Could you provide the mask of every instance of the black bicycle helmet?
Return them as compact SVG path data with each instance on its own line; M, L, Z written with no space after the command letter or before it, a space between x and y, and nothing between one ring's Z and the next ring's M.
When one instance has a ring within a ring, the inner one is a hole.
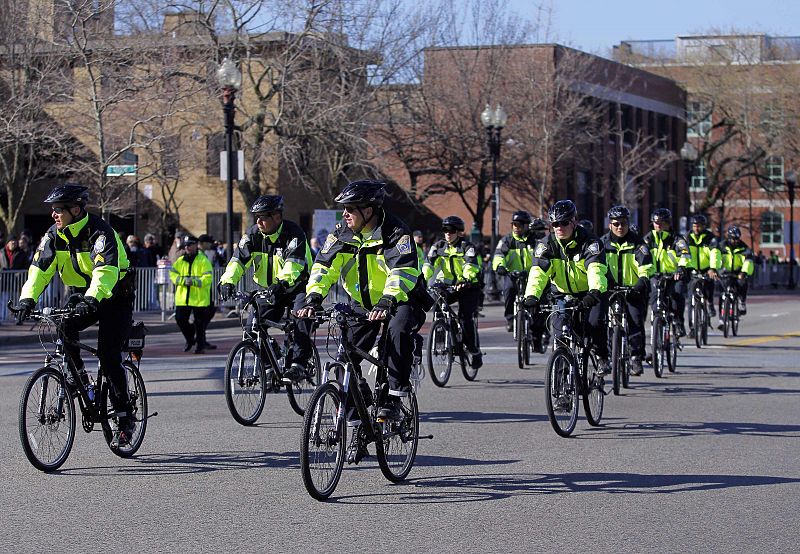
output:
M536 217L532 219L529 228L533 231L544 231L547 227L545 221L540 218Z
M259 213L283 211L284 207L283 197L279 195L261 195L255 200L250 209L250 213Z
M51 191L44 201L44 203L53 203L60 202L77 204L84 207L88 201L89 196L88 191L88 187L73 183L66 183L57 186Z
M182 245L184 248L191 244L198 244L198 238L191 235L185 235L182 240Z
M572 220L576 216L577 210L575 204L570 200L559 200L549 209L548 216L550 223L554 223L568 221Z
M353 205L360 207L378 207L382 206L386 195L385 186L385 182L373 180L359 180L351 182L345 186L339 194L334 200L336 203Z
M701 214L697 214L699 215L694 215L692 218L692 223L695 224L706 226L708 225L708 221L706 216Z
M529 225L531 222L531 216L528 212L523 210L518 210L520 211L515 211L512 215L512 223L519 223L523 225Z
M730 225L732 226L729 226L726 232L726 237L729 239L733 239L737 240L741 238L741 233L740 229L736 226L734 225Z
M442 228L452 227L459 231L465 231L465 223L460 217L456 216L446 216L442 221Z
M663 221L672 222L672 215L670 210L666 208L658 208L652 212L651 217L652 222L659 221Z
M626 207L622 205L617 205L610 208L607 214L608 220L623 219L630 219L630 210Z
M588 219L584 219L579 221L579 225L588 231L592 232L594 231L594 227L592 222Z

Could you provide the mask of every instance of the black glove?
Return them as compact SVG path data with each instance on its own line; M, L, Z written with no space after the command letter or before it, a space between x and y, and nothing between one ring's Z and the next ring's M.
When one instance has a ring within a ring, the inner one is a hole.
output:
M235 285L228 283L224 283L219 285L219 289L220 296L222 300L227 300L231 298L235 294L236 290Z
M74 311L75 315L83 317L95 314L99 308L99 302L94 298L90 296L85 296L82 301L75 305Z
M18 326L21 325L24 320L28 318L35 307L35 301L30 298L24 298L20 300L14 310L18 310L16 316Z
M592 308L600 303L601 297L599 291L591 290L581 299L582 305L586 308Z
M287 287L280 281L276 283L267 287L266 290L267 295L270 297L273 303L277 301L280 297L286 293Z
M534 296L526 296L523 302L523 305L527 308L533 309L537 307L539 303L539 299Z
M312 293L307 295L303 308L310 308L317 312L322 311L322 304L323 298L320 294L316 293Z
M501 276L505 276L509 274L508 270L504 266L500 266L496 269L495 273Z
M647 294L649 287L649 279L646 277L640 277L637 282L633 287L634 292L643 297Z
M681 280L685 278L686 273L684 269L685 268L679 267L675 272L675 274L677 278L677 280Z
M74 308L76 305L84 300L83 294L79 293L72 293L67 299L64 305L65 308Z
M385 312L389 315L393 314L397 303L394 297L385 295L381 297L377 304L373 307L372 312Z

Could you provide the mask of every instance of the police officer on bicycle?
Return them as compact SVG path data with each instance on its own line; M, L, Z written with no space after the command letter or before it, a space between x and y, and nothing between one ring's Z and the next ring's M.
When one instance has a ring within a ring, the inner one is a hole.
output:
M709 305L709 313L712 317L716 315L713 299L714 295L714 280L718 279L717 270L721 267L722 261L717 239L707 228L707 219L705 215L699 214L692 217L692 230L687 237L687 245L692 259L689 267L700 274L690 282L689 291L690 297L693 292L695 286L702 286L704 295ZM702 275L707 275L710 279L703 279ZM694 334L692 329L689 334Z
M433 278L435 283L455 286L456 292L448 294L447 302L459 302L458 316L463 329L464 345L469 354L471 367L477 369L482 366L482 356L477 326L477 316L482 294L480 287L481 267L482 262L477 247L464 237L465 224L461 217L449 216L442 220L443 239L434 243L429 252L427 261L422 268L426 282Z
M386 346L388 350L388 401L381 409L379 416L397 421L403 420L400 398L408 396L411 390L410 380L415 342L414 336L425 320L425 312L433 305L422 280L416 244L407 225L398 218L384 210L385 182L371 180L360 180L349 183L334 200L343 207L343 222L329 235L314 262L306 292L304 307L296 313L300 317L311 317L320 310L324 299L337 281L341 282L355 309L368 313L368 321L352 325L349 330L352 343L363 350L369 350L375 343L380 327L377 323L388 318ZM348 458L357 462L360 457L349 453Z
M736 277L737 292L740 302L740 314L745 315L747 311L746 306L746 300L748 289L748 283L747 278L754 273L754 264L752 251L741 239L741 231L736 225L730 225L726 232L726 238L720 242L719 247L721 254L721 270L724 274ZM723 327L723 323L720 319L719 328Z
M118 425L111 444L116 447L128 444L135 429L135 422L128 414L131 408L125 373L122 365L122 350L131 328L134 297L134 281L122 241L112 227L101 218L86 211L89 196L87 187L78 184L66 183L55 187L43 202L51 204L51 214L55 223L44 235L35 253L18 304L20 321L27 317L57 271L71 292L68 303L74 306L74 316L65 320L64 331L69 339L78 341L80 331L94 324L99 323L97 356L102 370L111 384L111 401L118 418ZM89 378L85 371L79 348L65 344L66 354L86 384Z
M603 293L607 291L607 279L606 254L601 241L578 223L576 205L570 200L559 200L550 209L548 215L552 230L549 237L539 241L534 252L534 260L527 283L525 303L526 307L533 308L537 306L548 283L552 283L551 292L556 299L567 295L581 298L581 304L589 311L586 331L599 358L598 373L605 374L610 372L607 335L605 320L606 304ZM562 326L559 316L555 316L553 324L556 334L560 333Z
M498 243L493 257L492 264L493 269L498 276L508 276L510 272L523 272L528 273L532 265L532 257L536 242L530 229L531 217L527 211L515 211L512 216L512 232L504 236ZM513 321L516 315L514 311L514 303L519 288L524 289L526 282L522 280L518 283L510 278L507 278L502 290L505 307L504 313L507 331L511 332L513 327Z
M655 309L657 289L657 278L667 279L666 295L670 302L670 308L677 318L677 329L681 337L685 335L684 322L686 281L689 277L685 269L691 265L691 257L686 240L682 236L671 233L672 217L671 210L664 208L658 208L651 215L651 222L654 229L644 237L644 241L651 253L654 268L650 298L650 304Z
M247 230L238 243L219 283L220 293L223 299L231 298L236 290L236 285L250 264L255 267L253 280L269 293L268 301L258 304L259 318L278 322L289 308L296 310L305 304L305 288L308 281L312 260L311 251L305 233L299 225L283 218L284 206L283 197L278 195L262 195L257 198L250 209L257 222ZM313 323L307 319L297 322L295 342L292 346L292 365L284 371L284 377L294 381L303 380L312 351L310 335Z
M631 349L631 367L633 375L642 375L642 361L645 356L645 345L644 326L649 288L649 278L653 271L652 259L649 249L638 235L630 230L630 211L626 206L618 205L608 210L609 230L601 239L605 249L610 289L617 287L633 287L633 294L628 294L626 305L628 317L628 338Z

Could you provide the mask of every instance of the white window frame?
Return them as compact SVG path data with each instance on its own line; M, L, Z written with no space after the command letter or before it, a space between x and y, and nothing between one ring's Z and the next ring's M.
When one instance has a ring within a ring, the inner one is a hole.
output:
M782 212L766 211L761 213L760 226L760 246L763 248L769 248L784 247L784 232L785 218ZM764 231L767 216L775 217L779 217L779 224L776 231ZM772 239L772 241L765 241L765 238ZM775 242L774 238L780 239Z
M785 165L783 156L769 156L766 161L765 167L767 178L771 183L766 183L765 189L772 192L783 190L784 186L784 171Z
M691 100L687 102L686 112L687 132L687 137L697 137L704 138L709 135L712 125L712 111L709 103L697 100ZM702 120L698 119L699 114L705 114Z
M694 171L691 177L690 187L690 191L706 191L708 186L707 181L708 180L707 176L705 160L701 158L694 166Z

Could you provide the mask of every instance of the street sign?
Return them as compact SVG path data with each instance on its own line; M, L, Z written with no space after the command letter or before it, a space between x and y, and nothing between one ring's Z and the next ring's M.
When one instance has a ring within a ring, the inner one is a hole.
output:
M108 165L106 171L106 176L135 176L137 171L137 165Z
M236 167L234 173L234 179L242 181L245 177L244 172L244 168L245 164L244 159L244 154L242 150L237 151ZM223 181L227 181L228 176L227 165L227 151L220 151L220 179Z

